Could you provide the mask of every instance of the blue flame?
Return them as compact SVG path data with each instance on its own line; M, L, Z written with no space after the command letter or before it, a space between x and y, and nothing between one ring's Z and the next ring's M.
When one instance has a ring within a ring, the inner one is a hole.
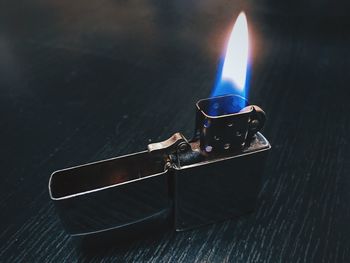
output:
M241 105L235 105L242 108L246 106L245 100L246 101L248 97L249 85L251 70L248 29L246 17L243 11L238 17L233 28L224 53L220 59L215 85L211 93L211 97L214 97L228 95L239 95L245 99L241 100Z
M248 63L247 67L246 78L245 84L243 88L237 87L237 84L233 81L222 77L222 71L225 58L225 56L222 56L219 63L218 70L214 87L211 92L210 97L215 97L227 95L238 95L248 100L249 90L250 85L251 67L250 59L248 59ZM242 105L242 108L246 106L247 105Z

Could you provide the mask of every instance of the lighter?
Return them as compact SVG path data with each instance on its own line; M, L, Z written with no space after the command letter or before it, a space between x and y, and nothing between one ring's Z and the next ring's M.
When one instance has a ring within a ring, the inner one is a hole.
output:
M148 150L128 155L57 171L51 175L49 183L50 198L54 201L66 230L72 235L84 235L97 233L113 229L120 229L148 222L163 220L169 222L176 231L191 229L206 224L242 215L253 211L260 188L264 161L270 147L269 143L260 132L265 122L265 113L257 106L248 104L244 98L237 95L227 95L198 101L196 105L196 115L195 132L192 139L188 140L179 132L162 142L149 144Z

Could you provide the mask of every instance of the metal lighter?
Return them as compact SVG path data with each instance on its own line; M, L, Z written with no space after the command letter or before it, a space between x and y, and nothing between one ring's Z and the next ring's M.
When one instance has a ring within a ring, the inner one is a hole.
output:
M227 95L201 100L196 103L196 120L194 137L189 141L180 133L175 134L165 141L149 144L146 151L135 153L54 172L50 177L49 186L50 197L54 202L66 230L72 235L85 235L137 225L154 220L168 220L176 231L186 230L202 225L245 214L253 210L259 193L264 161L270 147L269 143L259 131L264 126L265 114L258 106L248 105L244 98L234 95ZM244 101L245 108L239 107Z

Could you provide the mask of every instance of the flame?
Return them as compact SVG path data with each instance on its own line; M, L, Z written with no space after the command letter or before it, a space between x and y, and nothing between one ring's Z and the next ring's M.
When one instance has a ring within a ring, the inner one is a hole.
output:
M247 97L247 76L249 73L248 65L249 59L249 43L248 28L246 16L244 12L241 12L238 17L233 27L226 49L226 53L219 69L217 82L212 92L211 97L212 97L230 94L237 94L245 98Z

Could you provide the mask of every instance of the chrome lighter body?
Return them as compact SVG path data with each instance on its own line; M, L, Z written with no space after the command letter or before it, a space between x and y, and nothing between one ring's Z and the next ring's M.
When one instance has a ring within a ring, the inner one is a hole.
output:
M228 218L236 217L254 210L255 202L259 192L264 161L271 144L259 132L265 121L265 115L258 106L248 106L243 109L236 109L237 102L241 97L229 95L199 101L196 105L196 125L194 137L189 141L180 133L175 134L165 141L148 145L148 150L107 160L57 171L52 174L49 184L50 195L56 206L66 230L73 235L93 234L113 229L128 227L146 222L163 220L168 222L178 231L189 229Z

